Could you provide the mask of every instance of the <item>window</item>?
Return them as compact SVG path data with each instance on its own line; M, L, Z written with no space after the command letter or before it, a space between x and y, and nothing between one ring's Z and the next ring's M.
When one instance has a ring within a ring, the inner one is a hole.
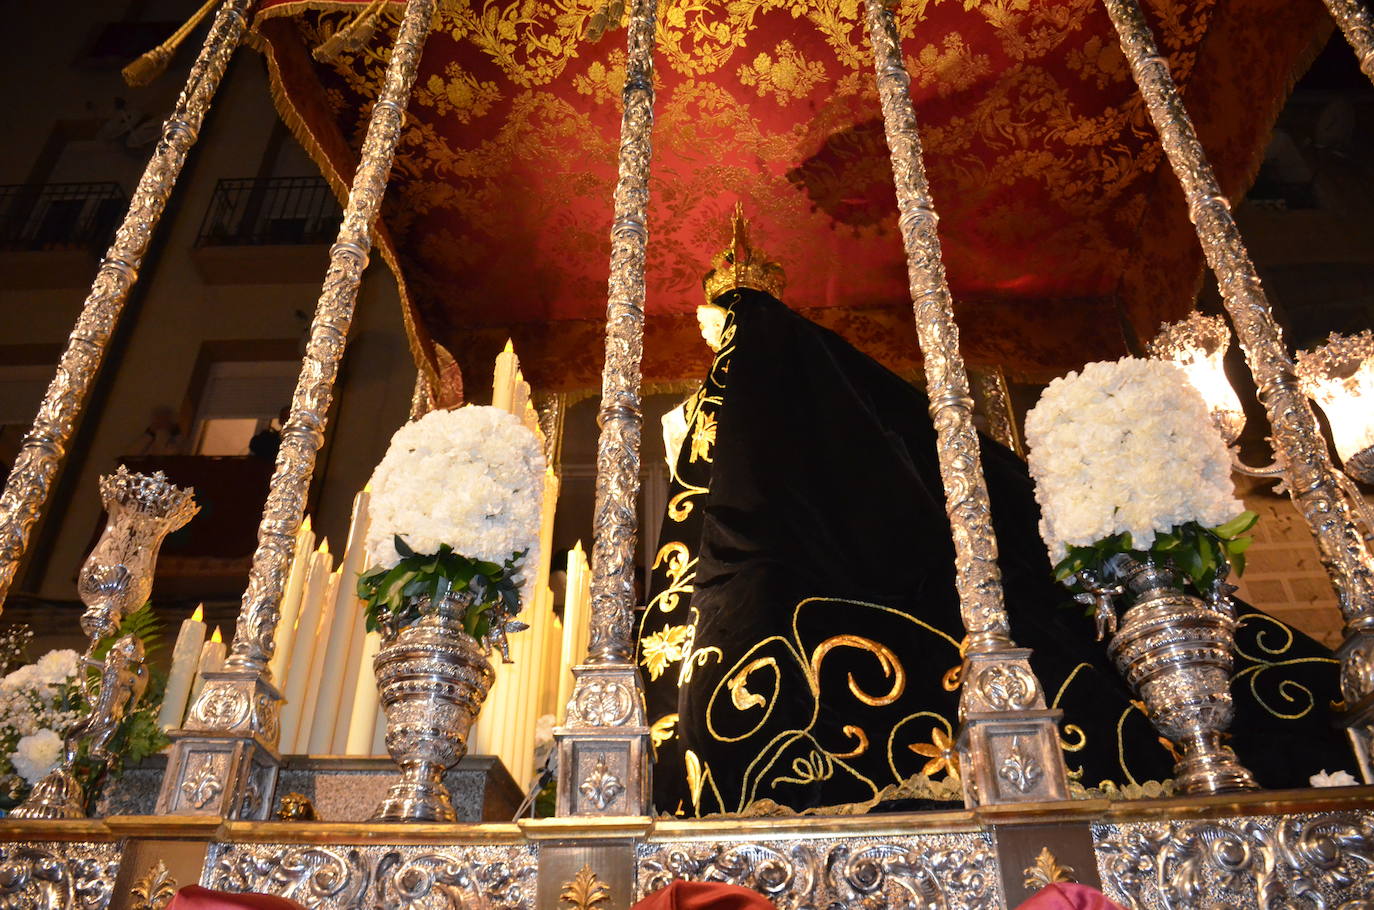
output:
M250 454L250 441L262 430L280 427L280 413L290 402L299 370L299 361L229 361L211 363L202 393L192 436L195 455L235 456Z

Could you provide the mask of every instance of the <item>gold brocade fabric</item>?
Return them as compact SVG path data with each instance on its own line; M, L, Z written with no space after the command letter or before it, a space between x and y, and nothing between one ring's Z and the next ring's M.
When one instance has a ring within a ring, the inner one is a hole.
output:
M1123 354L1122 322L1143 338L1190 306L1201 266L1195 239L1108 22L1096 0L907 0L898 8L948 269L971 362L1002 365L1012 377L1046 379L1084 361ZM399 270L421 355L434 360L433 341L445 345L468 375L484 374L508 335L514 338L528 379L545 390L598 384L624 61L624 30L613 26L596 42L587 33L601 0L476 0L443 4L427 45L381 224L380 245ZM917 356L890 174L859 0L667 0L659 5L645 379L664 382L697 375L704 366L692 319L701 275L738 199L788 275L791 297L807 302L805 312L899 373L909 373ZM1146 0L1152 24L1229 195L1244 191L1291 79L1328 28L1320 4L1287 0ZM254 22L255 42L266 51L280 110L341 190L351 174L400 6L388 5L365 47L318 65L308 55L364 7L334 0L267 0Z

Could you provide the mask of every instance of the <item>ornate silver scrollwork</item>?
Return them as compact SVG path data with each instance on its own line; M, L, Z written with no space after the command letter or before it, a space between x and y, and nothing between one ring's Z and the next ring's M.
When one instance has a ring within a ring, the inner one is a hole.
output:
M120 849L117 843L47 842L0 843L0 907L4 910L103 910L109 905L119 864Z
M1038 692L1036 680L1025 667L1015 664L996 664L979 673L977 683L980 694L990 707L1000 711L1012 711L1028 709L1034 705Z
M624 678L606 677L594 677L582 680L570 701L567 724L571 726L621 726L631 723L637 701L630 677L627 673Z
M512 910L534 907L537 860L535 848L529 845L485 845L442 847L365 844L346 846L308 846L277 844L215 844L207 861L206 886L223 891L268 893L291 899L317 910L353 910L365 907L384 907L390 910L450 910L455 907Z
M197 809L203 808L223 791L224 784L221 778L224 774L222 757L214 754L205 754L200 757L199 761L182 782L181 789L190 804Z
M758 890L783 910L822 907L880 908L897 907L966 910L1001 907L1000 878L991 836L983 833L922 835L891 839L857 838L840 841L810 839L782 840L726 846L695 843L644 844L638 848L637 887L641 896L678 879L725 882Z
M1132 910L1191 910L1203 907L1226 907L1235 910L1275 910L1302 906L1359 909L1374 899L1374 814L1366 812L1335 812L1289 816L1240 817L1214 821L1154 822L1094 825L1093 833L1104 892Z

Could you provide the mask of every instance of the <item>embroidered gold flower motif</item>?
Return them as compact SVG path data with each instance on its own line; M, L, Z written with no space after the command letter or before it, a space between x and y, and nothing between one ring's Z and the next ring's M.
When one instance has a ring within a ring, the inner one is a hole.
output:
M759 53L751 64L741 66L738 73L741 84L754 87L762 98L772 93L777 103L784 104L789 101L803 99L819 84L826 80L826 67L820 62L808 61L798 52L790 41L783 40L775 49L776 59L771 58L767 53Z
M690 627L685 625L667 627L641 639L641 663L648 669L651 679L658 679L669 664L681 660L683 656L683 647L689 637Z
M928 777L944 769L950 778L956 780L960 779L958 756L950 736L938 728L932 728L931 743L911 744L907 747L915 753L929 759L923 767L920 773Z
M716 439L717 423L715 416L699 410L692 434L692 443L688 461L694 462L698 460L711 461L710 451Z

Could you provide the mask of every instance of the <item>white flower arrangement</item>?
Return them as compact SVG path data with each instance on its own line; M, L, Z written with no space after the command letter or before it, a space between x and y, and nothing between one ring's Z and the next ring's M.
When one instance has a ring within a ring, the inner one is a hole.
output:
M0 796L6 804L17 803L31 786L53 769L61 757L63 748L62 732L68 729L82 713L84 699L81 686L79 657L75 651L64 649L49 652L36 662L22 666L0 679Z
M499 564L523 550L526 565L536 562L545 465L539 439L517 417L499 408L469 405L452 411L436 410L398 429L371 479L370 522L366 542L366 565L390 568L402 559L393 542L400 535L415 553L432 554L444 543L463 556Z
M506 634L526 627L512 619L531 595L534 576L521 568L537 564L545 465L538 437L513 415L499 408L468 406L452 411L434 411L398 430L373 476L369 531L365 541L368 569L358 580L358 594L364 601L368 627L392 636L461 592L467 601L462 620L465 632L480 641L488 652L495 645L508 660Z
M1053 562L1061 563L1071 547L1089 547L1118 535L1129 535L1128 549L1149 550L1158 538L1192 522L1206 529L1225 524L1244 512L1244 506L1235 496L1227 447L1210 419L1207 406L1178 366L1160 361L1125 358L1115 362L1096 362L1051 383L1026 418L1026 438L1030 449L1028 461L1042 513L1041 532Z

